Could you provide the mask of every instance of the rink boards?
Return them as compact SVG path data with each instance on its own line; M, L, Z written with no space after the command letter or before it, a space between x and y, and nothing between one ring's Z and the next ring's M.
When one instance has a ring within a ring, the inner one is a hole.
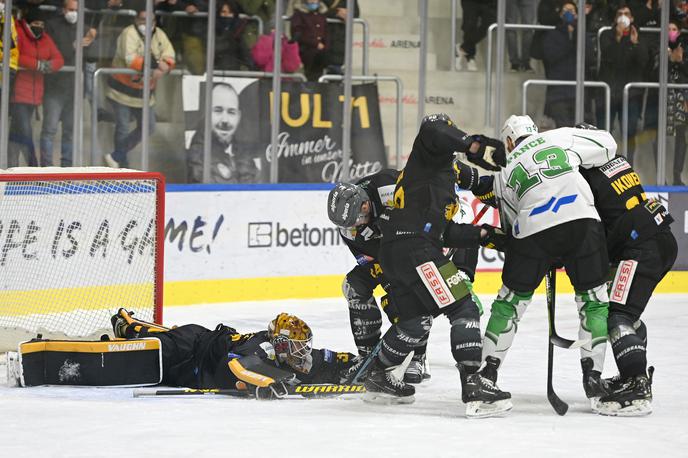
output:
M283 184L279 185L168 185L166 199L165 254L165 305L299 298L331 297L340 295L343 277L354 265L354 259L327 218L326 199L331 184ZM659 292L688 292L688 257L685 216L688 211L688 192L672 192L678 188L648 188L648 193L662 200L676 220L672 227L679 242L679 257L676 268L659 286ZM503 256L494 250L480 249L476 289L481 293L495 293L501 285L500 274ZM479 223L498 224L497 212L490 208ZM464 196L476 212L483 205L467 192ZM563 273L558 291L571 291L571 286Z

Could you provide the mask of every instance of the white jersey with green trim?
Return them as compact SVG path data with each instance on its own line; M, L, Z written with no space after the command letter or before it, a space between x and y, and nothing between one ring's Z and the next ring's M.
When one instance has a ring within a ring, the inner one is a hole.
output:
M507 164L500 172L495 182L495 194L499 201L502 217L511 228L513 236L520 239L569 221L587 218L600 220L589 185L578 171L579 167L587 168L603 165L616 155L617 143L607 131L570 128L560 128L529 136L521 141L515 149L507 155Z

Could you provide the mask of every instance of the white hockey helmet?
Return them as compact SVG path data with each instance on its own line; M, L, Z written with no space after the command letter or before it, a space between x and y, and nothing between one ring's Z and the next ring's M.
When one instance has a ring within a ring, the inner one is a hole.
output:
M507 143L507 138L510 138L515 145L519 138L533 134L538 133L538 128L530 117L527 115L520 116L516 115L511 115L505 122L502 128L500 138L506 147Z

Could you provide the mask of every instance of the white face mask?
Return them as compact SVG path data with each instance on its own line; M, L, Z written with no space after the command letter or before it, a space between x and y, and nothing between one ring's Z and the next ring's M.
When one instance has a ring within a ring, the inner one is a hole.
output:
M0 3L0 15L4 15L5 8L5 4L4 3Z
M140 24L142 25L137 25L137 28L141 35L145 36L146 32L146 28L145 24Z
M69 11L64 14L65 19L68 23L73 24L77 23L78 16L78 12L74 11Z
M630 26L631 22L629 17L624 15L617 17L617 23L622 25L624 28L628 28Z

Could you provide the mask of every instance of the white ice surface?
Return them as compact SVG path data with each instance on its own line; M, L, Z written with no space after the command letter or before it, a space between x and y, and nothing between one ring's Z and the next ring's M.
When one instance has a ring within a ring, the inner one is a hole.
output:
M688 295L658 295L651 301L644 317L649 329L648 359L657 368L654 385L654 414L640 418L609 418L591 414L581 386L577 351L556 349L554 384L559 396L571 405L565 417L558 417L547 402L545 391L546 381L547 320L543 297L536 297L520 326L518 335L500 374L500 387L512 392L514 409L507 418L465 420L463 404L459 400L459 381L449 349L447 319L437 318L429 342L432 379L418 388L414 405L383 407L365 404L358 399L259 401L219 397L187 398L132 398L131 389L101 389L58 387L7 388L5 367L0 365L0 457L100 457L104 456L221 457L386 457L390 456L429 457L546 456L557 457L688 457L688 360L685 353L688 324ZM316 347L354 351L346 307L342 299L245 303L169 308L165 312L165 324L199 323L210 327L222 321L242 331L261 330L276 313L286 310L303 318L314 330ZM560 335L573 338L578 322L572 297L559 295L557 324ZM615 373L614 361L608 351L606 376ZM483 296L483 302L489 304L490 297Z

